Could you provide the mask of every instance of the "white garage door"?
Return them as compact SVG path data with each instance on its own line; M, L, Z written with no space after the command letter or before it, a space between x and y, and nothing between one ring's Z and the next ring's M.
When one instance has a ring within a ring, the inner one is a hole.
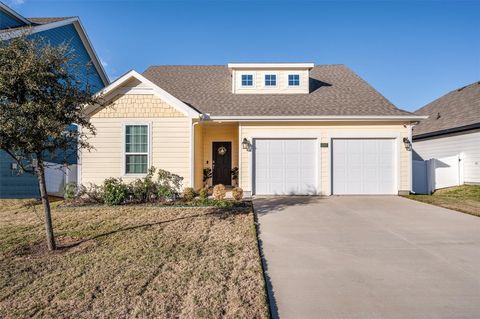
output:
M264 195L301 195L316 194L317 190L317 139L254 139L254 193Z
M333 194L396 194L397 192L395 185L395 144L394 139L333 139L332 147L333 153L333 167L332 171L333 189Z

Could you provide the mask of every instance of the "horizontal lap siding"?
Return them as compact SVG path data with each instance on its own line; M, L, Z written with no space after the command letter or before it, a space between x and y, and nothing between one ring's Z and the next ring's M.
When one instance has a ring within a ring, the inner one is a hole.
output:
M246 138L250 139L253 137L283 137L287 138L292 136L297 137L320 137L322 143L329 143L329 148L321 148L320 153L320 180L319 182L321 194L329 194L330 190L330 165L331 167L330 153L331 143L330 138L337 134L352 133L350 138L360 137L363 133L373 137L377 132L380 136L382 132L394 133L399 135L400 139L398 147L399 155L399 173L400 181L399 190L410 190L410 154L405 148L402 141L403 137L408 137L408 129L401 124L394 124L375 122L365 122L353 124L337 122L319 124L314 122L310 123L306 122L301 124L297 123L251 123L245 122L240 124L241 139ZM251 191L251 153L242 149L240 156L240 184L243 189L247 191Z
M433 158L440 158L452 156L463 153L464 179L465 183L480 183L480 131L473 131L473 132L424 140L414 142L414 150L417 154L414 159L420 159L427 160Z
M122 170L124 165L123 150L124 137L123 126L127 123L151 123L151 164L157 168L166 170L184 177L183 186L190 186L190 119L185 116L158 98L151 95L123 95L116 99L113 106L105 109L94 115L91 120L97 131L97 135L88 140L95 149L90 152L84 151L81 160L81 178L83 184L93 183L100 184L108 177L122 177L126 182L137 178L124 175Z

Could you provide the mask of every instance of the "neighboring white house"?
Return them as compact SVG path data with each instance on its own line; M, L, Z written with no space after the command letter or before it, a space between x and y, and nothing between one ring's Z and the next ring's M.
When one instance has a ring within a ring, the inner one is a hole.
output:
M480 183L480 82L476 82L461 88L456 89L423 107L414 113L418 115L426 115L430 117L423 121L413 128L413 147L414 149L413 160L420 160L439 159L459 155L463 172L463 181L467 184L475 184Z

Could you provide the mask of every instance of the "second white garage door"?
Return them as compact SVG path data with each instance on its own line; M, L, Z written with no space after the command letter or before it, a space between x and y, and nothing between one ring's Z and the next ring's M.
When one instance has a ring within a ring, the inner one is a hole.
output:
M397 194L397 190L395 186L395 139L333 139L332 144L332 174L333 194Z
M253 160L254 166L254 193L261 195L303 195L316 194L317 190L317 149L318 145L316 139L254 139L254 146Z

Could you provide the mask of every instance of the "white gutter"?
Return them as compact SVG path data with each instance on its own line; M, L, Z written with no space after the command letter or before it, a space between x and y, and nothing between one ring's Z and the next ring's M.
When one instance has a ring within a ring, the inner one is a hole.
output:
M403 116L335 116L337 115L329 116L330 115L324 116L210 116L206 115L205 120L220 121L419 121L428 118L428 116L409 115Z

